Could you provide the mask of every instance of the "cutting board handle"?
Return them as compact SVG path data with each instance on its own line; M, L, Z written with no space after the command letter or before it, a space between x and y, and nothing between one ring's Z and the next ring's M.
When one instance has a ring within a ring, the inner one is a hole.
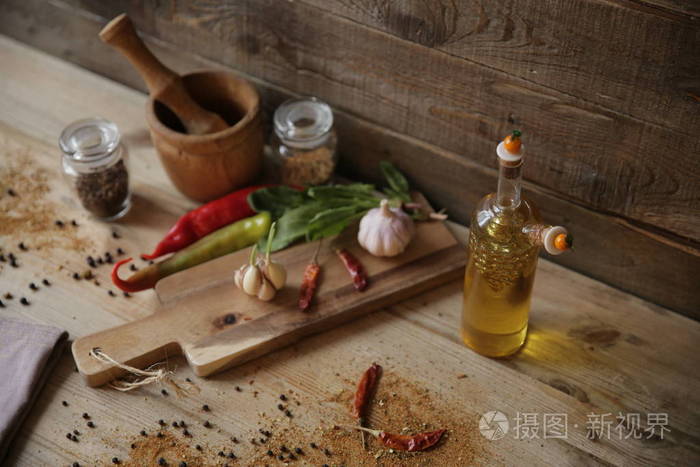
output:
M156 313L145 318L78 339L72 344L72 351L77 368L84 377L87 384L93 387L102 385L117 378L124 376L127 372L111 364L100 361L90 355L90 351L94 348L99 348L107 355L118 362L141 369L146 368L151 365L182 353L180 345L171 337L163 336L163 319Z
M102 30L99 35L102 40L122 53L135 67L146 83L152 97L160 101L172 110L176 114L190 134L204 134L216 132L226 129L229 125L217 114L204 109L190 96L180 76L161 63L146 46L136 32L132 22L126 14L121 14L109 22Z

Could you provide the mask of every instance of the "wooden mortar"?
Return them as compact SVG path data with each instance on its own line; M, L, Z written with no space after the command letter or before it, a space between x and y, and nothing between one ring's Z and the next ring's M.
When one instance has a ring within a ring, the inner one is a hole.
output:
M189 95L203 108L221 115L231 125L222 131L200 135L186 134L178 117L167 107L151 96L147 104L146 115L153 143L164 167L173 183L183 194L197 201L204 202L220 197L234 189L249 185L261 171L264 140L264 131L259 96L255 88L247 81L229 72L209 70L190 73L182 76L182 81Z

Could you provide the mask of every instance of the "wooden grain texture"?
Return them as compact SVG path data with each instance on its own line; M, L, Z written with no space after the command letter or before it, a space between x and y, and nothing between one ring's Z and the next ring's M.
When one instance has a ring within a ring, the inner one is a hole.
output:
M696 2L677 2L678 10L653 8L650 2L583 0L432 1L416 0L302 0L302 2L406 40L503 71L528 81L575 96L609 110L675 130L690 136L700 123L697 98L700 94L698 38L700 10Z
M179 389L169 385L170 396L161 395L162 386L147 387L126 395L106 388L88 389L73 368L72 358L66 353L13 444L8 465L107 465L113 456L128 460L130 442L141 442L140 429L155 434L158 419L186 420L195 438L216 465L218 449L235 450L244 466L259 450L247 442L231 443L232 436L245 441L270 425L261 413L275 414L280 392L301 403L281 426L302 432L307 441L319 441L317 427L351 422L342 395L353 391L356 377L374 360L384 366L387 380L398 377L406 384L396 386L398 394L411 384L452 410L451 423L476 423L481 413L501 409L512 421L518 412L567 414L570 434L566 440L544 439L529 442L509 436L497 442L485 441L474 427L463 439L450 438L439 450L476 451L475 465L631 465L688 466L700 463L697 444L699 377L695 367L700 324L542 259L535 285L530 338L523 352L507 360L491 360L472 353L459 342L458 324L461 307L461 281L457 281L281 350L204 381L196 377L181 358L167 360ZM84 265L83 255L123 246L129 252L145 251L159 238L163 228L192 206L168 182L145 135L143 116L144 95L6 39L0 38L0 59L8 71L0 82L1 168L27 156L50 173L50 189L37 208L49 203L57 217L79 220L78 237L91 241L79 255L69 244L20 254L21 269L9 270L0 264L0 291L28 295L27 283L47 275L54 284L31 294L32 306L22 307L14 300L0 314L66 328L74 338L151 314L159 305L151 291L126 299L108 297L104 288L70 278L70 271ZM57 176L55 141L64 124L85 115L102 115L115 121L126 134L133 157L136 199L132 213L113 226L122 233L122 239L112 239L110 226L87 219ZM587 439L585 429L588 414L619 413L668 413L670 433L662 440ZM33 245L43 237L37 233L0 236L0 246L14 250L20 238ZM65 432L77 428L82 432L79 444L66 442ZM90 431L80 415L88 411L97 426ZM330 462L354 465L353 459L334 456ZM107 283L107 270L97 269L98 279ZM466 239L466 228L456 227L456 237ZM396 464L386 457L368 465ZM211 412L202 412L203 402L211 406ZM313 456L315 465L329 461ZM201 427L209 419L215 429ZM34 93L29 83L41 83ZM382 423L381 413L371 422Z
M274 254L274 260L286 268L289 280L272 301L266 302L246 295L233 284L233 272L249 260L250 248L214 260L171 276L159 282L156 288L160 301L169 303L146 318L77 339L72 346L73 355L79 370L89 386L100 386L124 374L114 365L96 360L89 354L93 348L98 348L115 360L142 369L149 367L170 356L184 354L197 376L208 376L265 354L296 341L310 334L333 328L339 324L462 276L466 261L465 251L442 222L422 222L416 228L416 234L406 251L394 258L376 258L357 246L356 231L352 230L334 238L326 239L319 258L322 276L311 307L307 312L298 311L299 290L305 269L316 250L316 243L304 243ZM334 252L335 248L345 248L359 260L367 274L369 286L363 293L355 290L350 276Z
M304 3L266 0L216 3L195 1L147 5L125 2L82 2L68 7L68 16L75 19L75 9L110 17L126 9L141 30L177 47L238 69L296 93L317 95L339 108L403 134L407 134L482 164L491 163L494 144L516 124L527 134L531 157L524 177L572 201L697 241L700 237L700 219L697 200L700 196L698 184L700 143L689 136L692 126L684 131L649 123L611 108L592 103L586 96L578 96L530 81L504 71L383 33ZM7 3L3 30L22 38L28 34L19 17L42 26L57 19L37 2L33 5L15 0ZM69 42L70 53L84 55L76 41ZM695 64L698 50L694 49L683 61ZM652 21L645 30L653 37L657 27ZM690 98L690 108L696 111L697 101ZM697 35L696 27L683 37ZM48 17L36 21L36 14Z
M544 209L545 220L565 224L577 235L577 254L556 257L556 261L623 289L694 317L700 317L700 291L696 286L695 273L700 267L700 257L694 244L678 243L661 234L657 235L623 218L596 212L582 205L564 200L557 194L528 183L525 191ZM483 194L494 190L496 183L495 170L405 135L382 128L370 122L336 110L336 122L343 141L341 164L343 171L352 176L377 180L376 162L384 158L390 159L409 175L416 188L428 194L435 206L447 207L451 217L466 223L476 203ZM51 53L76 62L99 73L113 76L131 87L143 87L140 77L128 67L115 68L113 64L121 59L98 41L81 41L85 53L74 54L74 46L54 40L54 33L37 28L37 35L30 36L43 48L48 48ZM182 72L196 68L217 67L216 63L171 47L165 43L147 37L147 44L167 63ZM86 37L97 33L101 27L100 18L79 16L80 21L59 21L67 27L63 33L71 37ZM290 92L252 78L260 90L269 117L277 104L290 96ZM49 11L52 16L73 14L58 7ZM65 94L65 105L69 106L74 96ZM25 122L29 129L37 126L32 122ZM29 87L15 92L32 92ZM443 179L449 183L434 183Z

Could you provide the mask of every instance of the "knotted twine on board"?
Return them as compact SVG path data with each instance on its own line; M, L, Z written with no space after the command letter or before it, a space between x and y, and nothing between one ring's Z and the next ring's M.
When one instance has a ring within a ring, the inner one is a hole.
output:
M171 376L174 372L161 368L156 368L165 364L162 362L154 364L143 370L118 362L104 352L100 348L96 347L89 352L90 356L101 362L111 364L127 372L129 380L122 378L113 380L109 385L113 388L125 392L150 384L163 381Z

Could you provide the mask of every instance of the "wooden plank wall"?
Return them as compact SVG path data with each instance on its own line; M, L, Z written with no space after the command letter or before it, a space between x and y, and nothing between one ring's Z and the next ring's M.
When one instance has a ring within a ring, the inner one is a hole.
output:
M695 318L700 318L700 145L697 135L700 128L700 6L680 0L306 0L152 1L46 0L3 0L0 4L0 32L133 87L144 89L143 83L124 59L98 41L96 34L108 19L126 10L160 58L180 72L210 66L231 68L254 79L263 95L269 112L291 94L314 94L328 101L336 109L343 161L341 170L348 175L377 181L377 160L393 160L436 205L446 207L453 218L466 223L478 198L495 188L494 143L515 126L526 132L529 151L525 175L528 193L541 207L546 220L568 225L577 237L577 251L555 261Z

